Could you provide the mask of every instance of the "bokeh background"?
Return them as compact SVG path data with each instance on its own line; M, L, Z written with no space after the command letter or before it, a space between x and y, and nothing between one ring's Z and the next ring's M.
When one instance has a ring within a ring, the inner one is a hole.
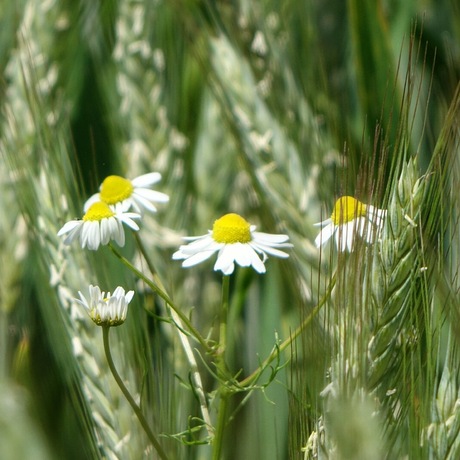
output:
M1 0L0 13L0 459L156 458L105 364L100 331L71 300L91 283L112 291L118 283L137 292L126 323L112 333L118 368L157 430L177 459L210 459L205 430L200 429L198 404L191 387L190 370L173 328L162 320L166 307L105 249L91 254L75 245L66 248L55 234L67 220L82 216L82 205L109 173L131 178L154 170L163 174L157 189L170 195L170 202L144 221L138 240L130 235L123 253L148 274L148 266L138 253L141 242L165 288L205 336L215 337L222 281L210 262L186 271L170 258L185 235L203 235L221 215L236 211L264 232L288 234L294 246L287 261L269 259L265 276L238 268L231 283L232 367L246 375L304 320L336 279L335 296L274 366L274 379L268 370L248 399L245 393L234 398L234 416L227 427L223 454L229 459L378 458L458 458L460 438L458 355L458 190L460 38L460 6L456 0L281 0L116 0ZM395 244L391 261L380 271L364 248L345 259L313 243L318 230L313 224L326 218L340 195L350 195L381 208L402 208L409 218L384 236ZM196 351L211 407L216 408L209 358ZM394 308L380 322L372 311L376 304ZM386 289L380 298L369 286L370 274ZM385 329L384 346L372 348L380 327ZM373 359L390 349L376 374ZM427 181L422 194L415 191L420 177ZM355 314L368 332L357 331ZM415 230L404 230L415 218ZM425 277L407 267L423 269Z

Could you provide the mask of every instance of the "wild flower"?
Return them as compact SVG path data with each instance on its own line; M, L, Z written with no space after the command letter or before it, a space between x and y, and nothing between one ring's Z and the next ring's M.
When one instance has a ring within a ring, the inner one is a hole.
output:
M324 246L332 236L334 236L338 250L342 252L347 250L352 251L354 246L354 242L357 235L362 238L368 243L373 243L375 234L381 230L387 210L378 209L371 205L367 205L350 196L342 196L335 203L331 217L314 225L323 227L315 240L316 247Z
M231 213L223 216L215 221L212 229L205 235L193 237L187 237L183 238L190 243L180 246L179 250L173 254L173 260L184 260L181 266L186 267L195 266L211 257L214 253L218 254L214 268L215 272L219 270L225 275L233 274L235 263L243 267L252 266L257 273L265 273L266 269L264 264L269 255L286 259L289 255L277 248L289 248L293 245L287 242L289 238L287 235L256 232L256 227L237 214Z
M89 285L89 301L79 290L80 299L74 299L84 307L92 320L99 326L107 326L114 327L120 325L126 320L128 305L132 299L134 294L133 290L126 292L122 287L118 286L112 294L109 292L106 293L100 290L99 286Z
M93 203L87 210L82 219L69 221L58 232L58 236L65 236L64 243L70 245L74 240L79 239L82 248L88 247L91 250L97 250L101 244L106 246L110 240L114 240L120 246L124 246L125 242L125 237L123 223L135 231L139 230L139 227L133 219L140 218L138 213L127 212L127 204L119 204L115 206L110 206L106 203L99 201Z
M123 204L127 210L133 207L134 211L141 214L145 210L154 213L157 209L153 203L165 203L169 201L168 195L151 189L150 187L161 180L161 174L157 172L152 172L137 177L131 180L115 175L111 175L105 178L100 187L100 191L89 198L84 205L85 212L95 202L101 201L111 206L119 204Z

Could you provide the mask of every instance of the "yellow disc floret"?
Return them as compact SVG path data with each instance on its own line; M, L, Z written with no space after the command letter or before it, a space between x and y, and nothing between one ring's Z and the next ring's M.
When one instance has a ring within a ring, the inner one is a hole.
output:
M84 221L100 221L105 218L109 218L114 216L115 214L106 203L102 202L96 202L90 206L83 218Z
M114 175L111 175L104 179L101 188L100 193L100 197L101 201L111 205L115 204L124 200L128 198L132 195L134 189L132 183L128 180L122 177Z
M335 204L331 217L331 219L334 225L341 225L349 222L359 217L364 217L366 214L366 205L362 203L354 198L349 196L343 196L338 199Z
M232 213L225 215L214 222L212 233L213 238L216 242L228 244L239 243L247 243L251 241L250 224L238 214Z

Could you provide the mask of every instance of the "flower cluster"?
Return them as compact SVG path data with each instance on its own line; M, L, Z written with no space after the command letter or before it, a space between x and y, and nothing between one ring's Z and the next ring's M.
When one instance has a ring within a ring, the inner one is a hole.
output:
M95 194L88 199L84 206L84 218L69 221L58 231L58 236L65 236L64 243L71 244L74 240L79 239L82 248L86 247L91 250L97 250L101 244L106 245L113 239L120 247L125 245L125 237L123 223L136 232L140 228L134 220L139 219L144 211L157 212L154 203L166 203L169 199L168 195L153 190L149 188L161 179L161 175L156 172L143 175L131 180L115 175L108 176L101 184L99 193ZM135 211L130 213L131 208Z
M83 218L69 221L59 230L58 235L63 236L65 244L70 244L75 240L79 240L81 247L95 250L113 240L121 247L125 242L124 225L135 231L139 231L139 225L134 221L140 219L145 211L156 212L155 203L167 203L169 196L150 188L161 179L160 173L152 172L131 180L115 175L108 176L101 184L99 192L90 197L85 204ZM217 254L214 270L221 271L223 275L232 275L236 264L242 267L251 267L258 273L265 273L268 256L283 258L290 256L282 250L293 247L286 234L269 234L256 231L256 226L251 224L238 214L229 213L214 221L213 228L203 235L183 238L186 242L172 256L173 260L182 260L182 266L186 268L194 266ZM315 240L316 247L324 245L334 236L339 251L352 251L357 236L369 243L373 242L376 234L380 233L387 211L363 203L350 196L343 196L336 201L330 218L318 223L322 228ZM126 317L127 307L135 292L129 291L126 295L123 288L117 287L113 294L101 292L100 287L89 285L89 302L79 291L80 299L76 301L84 306L95 323L102 325L114 326L123 323Z

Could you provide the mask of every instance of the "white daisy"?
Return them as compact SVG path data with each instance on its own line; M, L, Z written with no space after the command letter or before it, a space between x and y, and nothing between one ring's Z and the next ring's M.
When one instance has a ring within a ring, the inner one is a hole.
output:
M94 202L102 201L110 205L115 205L121 203L127 206L127 210L132 206L136 213L140 213L144 210L152 212L156 212L157 210L153 203L164 203L169 201L169 195L150 189L150 187L161 180L161 174L157 172L153 172L139 176L132 180L129 180L116 175L112 175L105 178L100 187L100 192L95 194L88 199L84 206L85 213Z
M128 303L132 300L134 293L133 289L125 294L125 290L120 286L116 288L112 295L108 292L102 292L98 286L89 285L89 302L86 298L79 290L80 299L74 299L80 304L84 306L91 319L99 326L108 326L112 327L120 325L125 321L127 315Z
M331 217L321 222L314 225L323 227L315 240L316 247L319 247L326 244L331 237L335 235L336 244L339 251L352 251L355 237L357 234L368 243L372 243L374 239L375 234L381 230L386 212L386 210L379 209L361 202L350 196L342 196L336 202Z
M120 204L112 207L105 203L100 201L92 204L87 211L81 220L73 220L66 223L59 231L57 235L60 236L66 235L64 243L70 245L75 239L79 238L82 249L86 247L91 250L97 250L101 244L106 246L110 240L115 240L119 246L124 246L125 238L123 223L136 231L140 228L133 219L140 218L139 214L130 212L126 212L126 205Z
M255 231L256 226L250 224L238 214L229 213L214 222L213 229L208 231L208 234L196 237L189 237L183 238L191 243L180 246L179 250L173 254L173 260L183 260L182 267L190 267L206 260L217 252L217 260L214 266L215 271L221 270L224 275L233 274L235 262L242 267L252 266L258 273L265 273L266 269L264 263L269 255L285 258L290 256L277 248L289 248L293 245L287 242L289 238L287 235L274 235Z

